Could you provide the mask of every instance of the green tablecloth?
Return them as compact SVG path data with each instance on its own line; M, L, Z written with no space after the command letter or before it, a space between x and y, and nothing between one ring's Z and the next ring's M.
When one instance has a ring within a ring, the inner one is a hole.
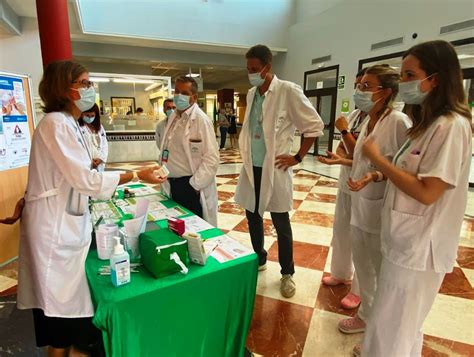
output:
M202 356L211 357L242 356L254 306L258 266L256 255L254 254L221 264L210 256L205 267L191 264L188 275L177 273L161 279L154 279L145 268L141 268L139 273L133 273L131 283L118 288L113 287L109 276L98 275L99 268L109 263L98 259L96 251L91 251L86 262L86 270L92 297L96 310L93 322L102 331L107 356L160 356L195 357ZM201 233L204 238L211 238L223 234L217 229L211 229ZM166 227L166 221L159 221L159 226Z

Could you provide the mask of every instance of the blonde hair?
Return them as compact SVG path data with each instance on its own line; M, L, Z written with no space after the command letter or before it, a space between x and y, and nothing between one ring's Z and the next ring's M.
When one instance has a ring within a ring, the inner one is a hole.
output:
M391 93L386 99L383 108L376 114L380 115L388 109L391 111L393 108L393 104L398 93L399 88L400 74L393 68L386 64L382 64L380 65L375 65L370 67L366 69L365 75L369 75L368 74L376 76L379 82L382 89L391 89Z

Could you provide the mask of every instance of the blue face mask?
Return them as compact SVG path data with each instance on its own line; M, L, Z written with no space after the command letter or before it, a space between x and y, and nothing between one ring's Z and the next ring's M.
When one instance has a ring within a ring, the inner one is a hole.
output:
M92 124L95 119L95 116L89 117L84 115L82 118L83 121L88 124Z
M170 117L170 115L175 111L173 109L169 109L165 111L166 116L169 117Z
M356 106L362 111L366 113L368 113L372 110L376 103L372 99L373 94L379 92L364 92L358 89L356 89L353 95L353 98Z
M421 80L416 80L405 82L399 83L399 92L400 100L407 104L414 104L418 105L422 104L428 95L430 91L424 92L421 91L421 82L431 77L433 74Z
M177 110L183 111L189 107L190 105L190 96L179 94L176 94L175 93L173 102L174 101Z

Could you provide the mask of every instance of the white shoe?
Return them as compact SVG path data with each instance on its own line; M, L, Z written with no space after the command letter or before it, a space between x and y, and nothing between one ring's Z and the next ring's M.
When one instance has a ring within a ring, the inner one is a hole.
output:
M267 268L267 266L265 262L263 265L259 265L258 270L259 271L265 271Z
M286 275L282 275L281 281L280 292L285 298L290 298L294 296L296 291L296 286L292 278L292 275L288 274L284 274Z

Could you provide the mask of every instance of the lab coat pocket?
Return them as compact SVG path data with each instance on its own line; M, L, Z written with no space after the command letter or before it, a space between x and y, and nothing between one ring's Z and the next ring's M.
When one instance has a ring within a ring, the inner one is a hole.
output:
M381 214L383 203L383 199L369 199L359 194L352 196L352 205L351 224L367 232L375 234L380 233L381 225Z
M400 163L400 167L405 171L411 174L412 174L416 175L418 172L421 159L421 155L419 154L415 154L409 153L401 158Z
M391 210L390 215L390 241L389 243L392 249L401 253L412 255L416 252L419 252L419 248L424 242L422 235L424 231L425 223L425 217L401 212L395 210Z
M203 144L202 142L190 141L190 147L191 155L194 156L201 156L202 152L202 148Z
M91 236L91 228L90 218L89 214L79 215L71 215L64 211L62 218L59 235L59 245L64 247L73 248L82 248L90 244Z

